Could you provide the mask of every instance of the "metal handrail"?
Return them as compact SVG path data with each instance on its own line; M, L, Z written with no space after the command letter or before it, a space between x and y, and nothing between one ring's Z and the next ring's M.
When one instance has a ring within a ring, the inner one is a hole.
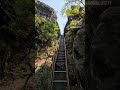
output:
M55 62L57 57L60 44L61 35L58 41L58 47L55 54L53 58L52 71L52 78L51 82L52 80L51 87L52 85L51 90L52 90L53 86L53 82L54 72L53 72L55 68ZM66 71L67 83L67 90L70 90L69 82L68 69L67 64L67 60L66 49L65 38L62 40L64 40L64 44L65 54L65 63Z
M55 68L55 61L57 57L59 48L60 43L59 45L60 41L61 35L58 40L58 46L55 52L55 56L54 54L53 59L52 69L52 73L51 77L52 75L51 80L52 78L51 83L51 90L52 90L53 86L53 82L54 72L53 72Z
M68 69L67 65L67 61L66 48L65 37L64 38L64 42L65 48L64 46L65 52L65 60L66 64L65 62L66 66L66 75L68 83L67 82L68 90L70 90L69 82Z

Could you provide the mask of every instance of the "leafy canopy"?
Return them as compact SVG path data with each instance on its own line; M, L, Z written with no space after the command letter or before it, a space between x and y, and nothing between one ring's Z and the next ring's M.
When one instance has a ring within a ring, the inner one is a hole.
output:
M78 6L72 6L71 8L66 10L66 15L69 16L74 16L80 13L79 12L80 7Z
M58 32L59 28L56 23L54 23L48 20L47 19L41 27L42 29L41 37L42 36L43 41L52 40L53 40L58 36Z
M38 32L38 34L39 34L37 38L43 42L45 42L53 40L57 38L58 34L59 27L58 26L56 22L53 22L49 20L44 18L40 18L39 16L35 15L35 26Z
M49 41L51 41L57 38L58 34L59 27L57 23L46 18L40 17L38 14L38 6L37 8L38 5L37 0L35 1L36 3L35 8L36 6L35 20L35 26L38 36L35 38L39 39L37 40L43 43L45 43Z

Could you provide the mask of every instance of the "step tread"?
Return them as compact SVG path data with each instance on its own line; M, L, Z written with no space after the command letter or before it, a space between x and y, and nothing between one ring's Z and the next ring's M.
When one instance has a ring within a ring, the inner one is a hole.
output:
M67 72L65 71L53 71L56 73L63 72Z
M65 58L57 58L57 60L65 60Z
M65 54L60 54L60 53L57 55L61 56L65 56Z
M56 62L65 62L65 60L56 60Z
M62 83L66 82L67 84L67 80L53 80L53 82L64 82Z

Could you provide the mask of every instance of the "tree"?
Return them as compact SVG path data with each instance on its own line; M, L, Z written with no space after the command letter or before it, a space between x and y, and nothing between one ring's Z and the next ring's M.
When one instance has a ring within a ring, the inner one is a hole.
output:
M65 16L66 16L66 10L70 9L72 5L73 6L79 6L81 11L81 9L84 10L83 8L85 5L85 1L83 0L66 0L65 4L62 9L61 12L62 15Z

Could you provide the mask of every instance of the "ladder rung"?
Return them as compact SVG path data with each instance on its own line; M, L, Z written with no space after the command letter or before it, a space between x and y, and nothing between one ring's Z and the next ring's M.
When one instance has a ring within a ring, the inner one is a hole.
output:
M56 62L65 62L65 60L56 60Z
M53 71L56 73L67 72L65 71Z
M66 55L60 54L57 55L60 56L64 56Z
M60 82L64 82L63 83L68 81L66 80L56 80L52 81L58 83Z

